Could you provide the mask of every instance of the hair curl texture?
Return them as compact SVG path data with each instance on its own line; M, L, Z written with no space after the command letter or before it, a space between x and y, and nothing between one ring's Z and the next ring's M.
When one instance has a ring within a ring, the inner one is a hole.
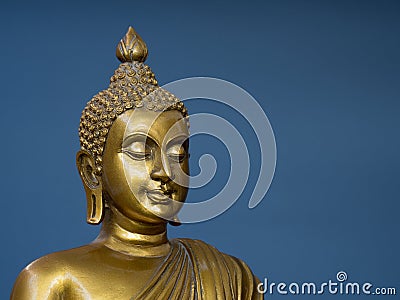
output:
M101 175L102 171L102 156L108 133L110 128L117 117L128 110L142 107L152 111L158 111L177 110L181 112L184 118L188 116L187 110L183 103L175 96L171 93L159 87L154 74L148 66L141 62L124 62L118 67L111 78L109 87L95 95L87 104L83 111L80 119L79 132L81 149L85 150L93 156L96 166L96 174Z

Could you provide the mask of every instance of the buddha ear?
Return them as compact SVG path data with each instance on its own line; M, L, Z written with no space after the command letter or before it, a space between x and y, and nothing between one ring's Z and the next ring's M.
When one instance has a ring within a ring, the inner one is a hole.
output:
M84 150L79 150L76 157L76 162L80 177L83 183L86 194L87 204L87 222L90 224L98 224L103 220L104 205L102 197L102 182L101 177L95 174L96 167L94 159L91 154Z

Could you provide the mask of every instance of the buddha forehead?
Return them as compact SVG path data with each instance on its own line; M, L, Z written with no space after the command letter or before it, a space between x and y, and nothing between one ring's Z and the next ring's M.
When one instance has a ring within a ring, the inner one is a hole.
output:
M157 144L161 145L169 142L169 141L178 137L184 139L188 138L189 134L187 123L181 112L177 110L157 111L151 111L144 108L136 109L129 110L120 115L115 121L110 130L109 137L112 135L114 136L113 140L121 142L126 139L135 134L139 134L147 136L154 140Z

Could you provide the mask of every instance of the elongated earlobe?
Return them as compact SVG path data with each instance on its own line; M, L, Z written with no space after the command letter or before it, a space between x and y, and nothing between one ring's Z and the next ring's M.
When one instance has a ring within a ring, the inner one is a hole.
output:
M101 177L95 174L95 165L93 157L86 151L80 150L77 154L77 160L76 160L78 171L83 183L86 194L87 206L87 222L90 224L98 224L102 221L104 213L104 203L102 195L102 184Z
M90 224L98 224L102 222L103 216L104 206L102 196L102 190L94 190L89 193L86 193L87 201L87 222Z

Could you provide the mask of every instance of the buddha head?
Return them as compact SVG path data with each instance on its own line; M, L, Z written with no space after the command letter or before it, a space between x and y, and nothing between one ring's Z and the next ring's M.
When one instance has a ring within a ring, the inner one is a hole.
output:
M166 222L175 223L177 214L186 198L188 182L188 113L182 102L171 93L159 87L154 74L144 62L147 57L147 46L131 26L127 33L117 46L117 56L121 63L111 78L109 87L92 98L84 109L80 121L79 132L81 148L77 155L77 166L85 189L87 202L87 223L96 224L101 222L107 208L130 219L141 222L154 223Z

